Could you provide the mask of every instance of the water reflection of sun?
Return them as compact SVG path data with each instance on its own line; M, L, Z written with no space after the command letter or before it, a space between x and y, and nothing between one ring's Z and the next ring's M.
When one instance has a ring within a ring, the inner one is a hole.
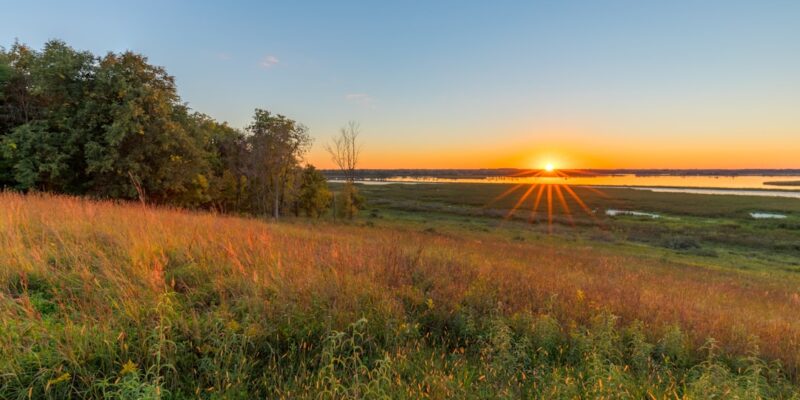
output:
M529 170L513 175L519 178L529 178L531 179L513 186L492 200L489 205L511 195L521 189L527 186L526 189L505 216L506 220L512 218L516 212L522 208L528 198L533 198L528 219L529 223L537 222L539 218L539 210L543 202L546 202L548 231L552 235L554 218L554 206L557 202L571 226L576 226L572 211L567 201L568 197L578 205L582 212L589 216L593 221L597 222L594 212L590 209L572 187L568 184L568 179L571 175L563 171L557 170L552 163L547 163L542 170ZM587 174L583 171L576 170L567 172L574 174ZM604 194L598 190L590 187L585 187L603 196ZM556 180L551 178L561 178Z

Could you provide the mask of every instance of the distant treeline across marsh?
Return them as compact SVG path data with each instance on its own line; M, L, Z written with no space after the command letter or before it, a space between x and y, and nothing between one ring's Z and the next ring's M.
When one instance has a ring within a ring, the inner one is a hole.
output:
M776 177L800 177L800 169L562 169L558 171L570 177L611 176L620 175L643 176L692 176L715 177L759 176ZM416 178L473 179L492 178L525 177L540 173L542 169L506 168L462 169L404 169L359 169L358 174L361 179L388 179L398 177ZM337 170L321 170L325 175L335 178L342 174Z

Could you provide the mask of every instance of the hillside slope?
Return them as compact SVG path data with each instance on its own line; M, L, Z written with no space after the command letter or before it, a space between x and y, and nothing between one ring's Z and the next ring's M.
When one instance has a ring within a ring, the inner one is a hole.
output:
M251 219L54 196L1 193L0 198L0 320L0 398L245 398L255 396L274 398L478 398L513 397L707 398L715 394L748 398L797 396L797 369L800 365L800 296L795 285L779 279L749 276L563 242L521 243L479 234L445 235L396 227L341 225L301 220L278 224Z

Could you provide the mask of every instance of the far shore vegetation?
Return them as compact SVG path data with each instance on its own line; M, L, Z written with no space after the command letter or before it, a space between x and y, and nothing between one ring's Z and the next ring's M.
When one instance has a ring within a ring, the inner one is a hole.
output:
M764 182L765 185L778 186L800 187L800 181L772 181L768 182Z

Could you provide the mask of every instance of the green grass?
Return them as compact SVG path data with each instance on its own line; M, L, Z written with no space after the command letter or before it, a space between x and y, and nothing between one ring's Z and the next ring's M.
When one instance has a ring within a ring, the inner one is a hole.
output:
M728 195L704 195L677 193L662 193L629 189L607 188L596 191L575 186L574 191L594 214L590 218L570 196L564 195L573 220L569 221L562 207L554 200L554 237L566 240L582 240L598 244L611 243L634 248L646 246L645 253L692 259L700 263L746 270L800 273L800 199ZM379 221L398 223L416 222L430 229L444 231L490 232L535 240L548 233L546 218L547 205L543 200L535 221L529 221L534 203L534 193L512 214L508 214L525 191L524 187L499 200L494 199L515 185L493 184L391 184L387 185L362 185L360 190L370 199L368 215ZM623 215L612 217L604 215L608 208L656 213L662 217L657 219ZM788 215L786 219L756 220L750 216L750 212L773 212Z
M253 219L53 196L0 194L0 376L0 399L104 398L109 399L169 398L244 399L254 398L325 399L652 398L799 398L800 326L795 314L800 301L793 273L777 269L774 259L752 270L731 268L735 256L694 254L696 248L679 240L665 244L628 240L626 235L652 222L689 235L715 217L675 213L675 219L645 220L632 217L605 220L605 225L557 223L552 236L545 225L494 217L495 210L482 208L483 188L441 187L429 202L420 190L415 201L405 187L363 188L372 204L359 220L347 223L302 219L275 224ZM732 215L724 217L753 229L787 231ZM448 201L461 195L467 205L453 212ZM752 244L725 244L746 250ZM416 208L403 208L413 199Z

